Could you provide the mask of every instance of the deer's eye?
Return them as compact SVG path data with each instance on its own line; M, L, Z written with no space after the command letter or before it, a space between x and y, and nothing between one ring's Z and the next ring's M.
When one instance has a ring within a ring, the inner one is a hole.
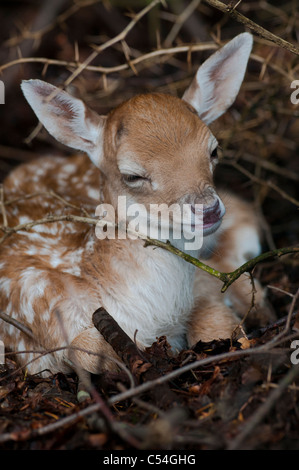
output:
M140 176L136 175L123 175L123 180L126 182L133 182L138 181L144 179Z
M216 147L211 153L211 159L214 160L218 159L218 147Z
M122 178L125 183L131 186L140 186L143 182L147 180L148 179L139 175L129 174L122 174Z

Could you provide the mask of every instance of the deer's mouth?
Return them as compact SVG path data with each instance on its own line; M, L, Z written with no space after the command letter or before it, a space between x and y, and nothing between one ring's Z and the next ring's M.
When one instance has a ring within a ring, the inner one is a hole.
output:
M214 225L218 223L222 218L224 214L224 208L222 208L220 204L219 199L217 199L215 204L212 207L204 208L203 215L203 227L209 227Z
M221 203L219 199L217 199L215 203L212 207L204 208L203 215L203 233L204 235L208 235L216 231L219 227L221 223L223 217L225 213L225 209L223 204Z
M203 207L201 224L197 225L195 221L192 225L192 229L196 231L198 228L202 228L204 236L208 235L216 231L219 227L221 223L223 217L225 213L225 209L223 204L217 197L217 199L213 206ZM193 207L191 207L191 208L194 213Z

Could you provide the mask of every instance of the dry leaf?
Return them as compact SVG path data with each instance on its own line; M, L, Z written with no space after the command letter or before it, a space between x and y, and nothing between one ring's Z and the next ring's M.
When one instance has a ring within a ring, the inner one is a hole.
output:
M242 337L238 339L238 341L241 345L241 349L247 349L251 347L251 341L244 337Z

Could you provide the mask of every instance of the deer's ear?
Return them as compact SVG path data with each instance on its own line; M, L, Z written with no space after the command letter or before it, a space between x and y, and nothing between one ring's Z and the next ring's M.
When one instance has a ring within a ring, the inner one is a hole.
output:
M64 144L72 148L84 151L88 154L95 165L100 167L103 153L103 135L106 119L104 116L100 116L89 108L80 100L50 84L39 80L22 81L21 87L25 97L40 121L45 127L51 135Z
M223 47L207 59L199 68L194 79L189 87L185 92L182 99L191 104L196 110L200 118L208 125L223 114L233 103L238 93L244 77L253 42L252 34L246 33L242 33L229 42Z

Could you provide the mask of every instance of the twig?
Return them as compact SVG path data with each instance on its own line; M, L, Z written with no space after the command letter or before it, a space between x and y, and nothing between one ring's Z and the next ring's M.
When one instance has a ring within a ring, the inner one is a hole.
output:
M267 289L271 289L281 293L285 295L289 296L293 298L294 297L294 293L293 295L292 293L285 290L277 286L271 285L267 285Z
M289 310L286 320L284 329L281 332L268 342L268 346L270 346L278 343L282 337L284 337L288 332L290 328L293 315L295 309L296 303L299 297L299 287L296 292L293 296L293 297Z
M14 233L19 232L17 231L27 230L37 225L40 225L48 223L52 223L60 221L70 221L95 225L100 221L89 217L84 217L73 215L65 214L67 215L50 215L46 217L22 224L17 225L13 227L6 227L0 226L1 231L6 232L0 240L1 244L6 238Z
M266 181L254 175L237 163L235 162L229 162L223 161L222 163L228 164L235 168L246 176L253 181L258 184L269 187L278 193L279 193L282 198L287 200L298 207L299 207L299 201L288 194L278 186L276 185L271 181Z
M0 318L6 322L14 326L25 334L33 340L36 341L36 339L33 334L31 329L5 313L5 312L0 311Z
M184 366L174 370L150 382L146 382L133 388L112 397L107 401L111 405L148 391L152 387L156 387L156 386L168 381L171 381L181 375L194 369L203 367L214 363L215 362L220 362L224 360L228 360L240 358L249 355L256 355L263 354L270 351L267 351L265 345L264 345L248 349L232 351L219 354L207 357L203 359L189 363Z
M299 176L298 174L291 171L268 160L262 160L258 157L257 156L246 153L242 153L240 157L241 159L258 165L265 169L277 174L278 174L283 177L295 181L299 182ZM228 154L228 152L225 153Z
M205 2L223 12L228 14L235 20L243 24L248 27L257 34L263 38L275 43L278 46L284 48L289 51L299 56L299 49L294 45L267 30L254 22L237 11L234 6L224 4L218 0L204 0Z
M264 354L265 352L265 345L263 345L258 347L250 349L234 351L215 355L190 363L155 379L147 382L113 396L107 400L107 404L111 406L112 405L149 391L157 386L172 380L193 369L205 366L219 361L235 359L249 355ZM64 426L68 426L88 415L102 410L103 403L98 402L88 406L84 409L67 417L60 419L56 422L34 430L35 431L28 431L28 435L25 437L43 436L52 432ZM18 439L18 433L5 433L0 436L0 443ZM118 433L118 428L117 423L114 423L114 430ZM299 368L295 369L299 372Z
M156 359L155 367L147 358L144 353L140 351L136 345L126 333L122 329L110 314L104 308L100 308L93 313L93 322L98 331L102 334L104 338L112 347L119 357L123 360L137 380L145 382L154 380L162 375L158 369L162 369L166 365L169 370L169 362L165 360L163 356ZM155 387L151 390L152 400L159 402L159 406L167 407L172 403L179 402L179 397L169 388L168 384L163 383L159 386Z
M223 282L223 286L220 292L225 292L229 286L245 272L251 272L256 265L261 262L274 257L279 257L287 254L299 252L299 247L286 247L266 252L248 261L234 271L227 273L221 272L191 256L175 247L168 241L164 242L150 238L140 233L133 232L136 237L137 234L139 238L145 241L145 247L150 246L156 246L164 249L178 256ZM81 223L86 223L92 225L104 226L109 223L105 220L100 220L89 217L85 217L68 214L63 215L52 215L30 222L11 227L0 226L0 230L4 232L3 236L0 240L0 244L9 236L21 230L27 230L37 225L62 221L71 221ZM116 224L111 223L111 226L117 227Z
M99 411L104 414L108 412L113 418L113 421L109 421L110 426L114 432L118 434L126 441L138 449L138 442L130 433L130 427L116 421L114 419L109 410L106 403L102 400L90 405L84 409L42 427L30 430L24 433L24 430L0 434L0 443L22 440L42 436L55 432L63 427L67 427L79 421L83 418ZM127 428L129 432L126 432Z
M22 43L18 45L18 39L14 43L13 38L7 41L5 45L11 46L15 45L15 54L19 57L23 56L26 57L34 54L41 40L43 34L45 34L48 29L55 20L59 12L67 2L64 0L53 0L50 2L40 2L40 6L38 9L37 14L31 26L31 33L26 26L21 25L21 34L20 38ZM17 70L11 70L6 76L6 93L15 85L15 80L17 76Z
M224 284L221 291L225 292L230 285L237 279L241 276L240 275L246 272L251 272L256 265L261 262L275 257L280 257L280 256L292 253L299 253L299 247L287 247L266 252L252 259L245 263L233 272L227 274L228 280Z
M167 46L172 44L175 38L179 32L182 26L189 17L190 16L191 16L198 6L200 4L201 0L191 0L191 2L186 6L182 12L177 18L172 28L166 38L164 43L166 47Z
M65 87L69 85L86 67L89 64L97 57L97 55L112 45L125 39L128 34L142 17L145 15L153 8L163 0L152 0L150 4L149 4L138 13L134 17L128 25L124 28L122 32L117 35L113 38L107 41L90 54L84 62L77 67L77 68L64 83Z
M4 202L4 206L7 206L12 205L25 200L30 199L37 197L43 196L47 197L51 197L56 199L63 203L66 207L69 207L84 213L85 217L92 217L88 213L84 207L80 207L73 204L54 191L50 190L51 191L42 191L29 194L12 199L7 200Z
M272 391L267 399L248 420L245 425L243 429L237 436L228 446L228 450L236 450L242 448L243 441L253 432L256 427L266 416L274 405L276 401L280 398L284 391L294 380L299 374L299 367L295 364L281 380L276 388Z
M35 349L17 350L6 352L6 356L12 356L26 354L32 354L37 356L35 357L16 369L11 372L7 375L0 378L0 383L10 377L15 375L24 369L25 369L31 364L39 360L44 356L58 352L68 350L76 351L98 357L100 360L108 358L114 362L119 368L127 374L131 387L135 386L134 378L128 368L119 360L115 357L108 356L100 352L95 352L89 349L85 348L77 347L66 344L66 345L58 347L45 350L41 345L38 345L40 349ZM14 324L10 322L14 326L18 328L20 324ZM4 315L3 318L6 322L6 318ZM72 365L68 364L70 367ZM41 373L42 371L38 372ZM34 339L34 337L31 338Z
M122 329L114 319L105 309L101 307L94 312L93 317L93 321L94 325L104 338L112 347L117 354L134 374L134 375L138 375L137 369L143 369L144 365L151 368L151 364L147 362L135 343L131 339Z
M151 245L157 246L165 249L179 256L188 262L192 264L206 272L222 281L224 285L221 290L221 292L225 292L229 286L245 272L249 272L250 273L257 264L268 259L278 256L279 257L286 254L299 252L299 247L287 247L266 252L250 260L242 265L234 271L227 273L222 272L218 271L211 267L203 263L197 259L176 248L169 243L171 242L162 242L158 240L148 239L145 243L146 246Z
M35 27L31 30L24 29L21 34L10 38L3 43L3 47L12 47L16 46L20 43L26 39L31 39L35 41L40 40L42 36L54 29L58 25L64 23L67 19L76 13L82 8L96 4L99 0L86 0L82 1L77 1L73 3L70 7L61 14L57 15L57 10L61 8L61 4L57 3L57 8L51 8L46 11L41 10L40 16L39 16L37 21ZM53 21L51 21L41 27L39 26L45 23L45 19L48 21L49 10L53 16ZM36 25L39 29L35 29Z
M236 337L236 333L240 330L245 338L248 339L248 337L245 332L243 326L253 308L255 307L255 298L256 290L254 282L254 278L252 272L249 272L250 280L252 287L251 298L251 302L249 307L243 317L239 323L235 328L232 333L231 338L232 339Z
M36 159L36 152L31 151L23 150L19 148L15 148L2 145L0 145L0 151L1 159L4 159L15 160L19 162L27 162L33 159Z
M247 334L248 339L253 339L258 338L267 332L276 329L276 330L284 325L285 325L289 318L289 312L288 315L284 317L281 318L273 323L266 326L252 331L253 332ZM296 312L293 312L290 319L290 323L295 320L298 314L298 311L294 311ZM267 344L267 345L271 344L273 347L273 343L270 340Z
M83 69L90 71L102 73L106 75L117 72L120 72L129 69L130 67L151 59L165 55L170 55L187 52L187 53L200 51L213 50L219 47L214 43L209 42L202 44L196 44L160 49L144 54L134 59L130 60L130 64L126 62L126 63L110 67L86 65ZM24 57L8 62L0 67L0 73L6 69L15 65L26 63L40 63L48 65L53 65L71 68L75 68L83 66L83 63L79 63L74 61L67 61L55 59L50 59L42 57Z

